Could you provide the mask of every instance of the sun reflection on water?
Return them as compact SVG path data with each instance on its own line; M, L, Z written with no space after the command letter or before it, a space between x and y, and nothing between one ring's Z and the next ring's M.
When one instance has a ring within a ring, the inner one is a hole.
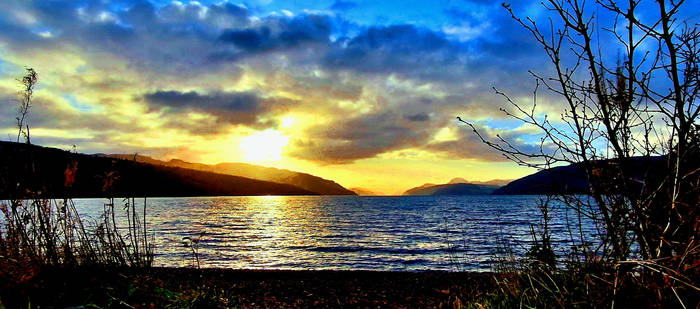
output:
M298 252L291 254L289 248L303 248L317 246L318 242L310 235L328 233L326 222L314 222L316 218L323 216L322 211L318 205L301 202L298 197L278 196L258 196L254 197L219 198L214 200L209 207L202 207L202 212L198 214L196 222L191 228L194 233L205 232L205 239L217 238L216 251L207 253L216 261L206 266L227 267L241 267L241 265L268 265L272 260L278 265L292 264L297 260L305 256L300 256ZM242 216L235 216L231 214L238 214Z
M459 265L473 270L488 269L490 256L497 249L494 240L500 237L518 239L528 234L530 224L538 223L536 204L522 197L363 197L283 196L259 196L253 197L153 198L148 200L149 225L155 236L156 266L192 266L192 251L181 242L184 237L196 238L201 235L199 254L202 267L252 269L370 269L393 270L456 270L453 248L458 245L456 253L466 265ZM83 213L96 212L103 201L98 199L76 200L76 204ZM554 213L552 229L563 227L563 215ZM555 244L566 245L566 239L552 239ZM586 233L594 231L592 227Z

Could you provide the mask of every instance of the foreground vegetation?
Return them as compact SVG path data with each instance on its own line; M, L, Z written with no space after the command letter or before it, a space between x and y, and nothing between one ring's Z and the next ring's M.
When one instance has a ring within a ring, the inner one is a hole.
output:
M38 148L27 147L20 150L25 160L6 164L0 168L0 184L6 200L0 200L0 276L4 291L13 291L39 274L52 269L82 269L96 267L109 268L128 267L139 269L151 267L153 259L153 249L145 221L147 208L145 199L142 207L138 207L135 198L115 199L113 190L120 177L117 172L106 173L93 181L100 182L105 202L100 216L92 221L81 218L70 197L78 169L77 160L70 161L59 175L50 167L35 158L41 157ZM38 74L29 67L27 73L20 81L22 85L21 99L17 119L17 143L23 137L25 143L31 144L30 126L25 122L32 106L33 89L38 80ZM56 187L53 180L57 176L63 176L62 186ZM0 301L8 301L17 295L5 294Z
M107 270L100 268L83 267L76 270L62 269L46 269L9 288L3 286L0 295L6 308L26 308L29 303L34 307L59 307L76 306L112 308L280 308L346 307L361 308L367 307L458 308L465 305L465 300L479 299L494 289L490 274L430 272L421 273L401 272L341 271L258 271L180 268L176 269L152 268L147 270L124 268Z
M497 273L429 272L327 271L260 271L183 268L140 268L95 266L24 268L19 276L8 278L6 273L0 273L0 308L62 308L67 307L104 308L301 308L327 307L448 308L593 308L599 307L638 308L679 308L675 299L658 299L658 287L653 285L653 278L626 278L609 276L614 270L600 268L559 271L532 265L517 272ZM689 294L687 289L678 293L691 307L698 302L697 294Z
M683 276L668 275L663 272L674 272L669 268L658 269L658 264L645 268L629 266L639 263L619 264L607 263L598 259L585 262L577 261L568 261L558 267L542 261L543 256L530 256L516 267L510 266L493 277L495 288L484 296L470 301L468 307L483 308L644 308L696 308L700 303L700 293L695 287L700 274L696 264L692 273L685 272ZM531 251L530 253L539 254L544 253ZM542 249L535 246L536 250Z
M550 14L549 23L539 24L506 4L504 8L541 46L551 66L548 75L532 72L535 83L532 100L515 99L497 90L507 103L504 113L536 132L540 141L537 150L523 149L498 136L486 136L466 121L483 142L518 164L543 170L572 163L582 167L588 183L587 195L581 196L563 194L553 197L574 210L578 217L593 220L600 237L593 243L582 236L580 223L568 227L568 238L575 244L568 253L556 257L551 248L547 202L542 205L542 222L537 232L530 256L532 262L519 269L511 269L517 278L500 282L499 305L532 307L607 306L630 307L629 299L640 299L642 307L697 307L700 293L700 118L700 72L698 62L700 51L700 34L697 23L683 19L683 13L694 8L688 1L600 0L596 1L548 0L541 3ZM637 157L658 158L660 166L631 167L629 162ZM561 103L549 106L558 111L556 115L536 104L541 97Z

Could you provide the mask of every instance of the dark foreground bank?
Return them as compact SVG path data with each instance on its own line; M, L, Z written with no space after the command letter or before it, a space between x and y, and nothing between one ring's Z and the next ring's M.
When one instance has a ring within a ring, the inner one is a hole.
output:
M28 308L31 302L31 308L97 307L128 308L228 308L232 307L247 308L372 307L453 308L492 292L495 286L491 273L409 272L337 271L259 271L212 269L154 268L148 270L89 268L76 269L54 269L37 272L28 271L20 281L3 278L0 288L0 299L5 308Z

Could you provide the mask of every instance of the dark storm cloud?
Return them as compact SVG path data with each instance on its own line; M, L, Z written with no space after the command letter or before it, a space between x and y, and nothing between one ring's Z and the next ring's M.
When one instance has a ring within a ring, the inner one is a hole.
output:
M493 80L502 78L509 81L527 78L527 69L542 64L535 58L524 59L519 54L534 51L537 45L507 16L500 16L489 30L495 31L487 36L480 36L468 42L453 40L446 33L408 24L361 27L356 25L350 36L331 37L346 33L341 28L347 27L347 21L322 15L304 14L292 17L276 16L265 17L254 27L232 28L223 30L217 40L234 49L223 48L208 54L210 60L236 62L262 53L282 53L293 59L299 54L298 49L313 43L316 48L303 50L304 60L298 59L300 64L310 59L329 71L350 71L365 75L399 74L403 77L448 83L470 80ZM523 85L517 81L511 85Z
M255 93L249 92L243 92L225 93L219 92L211 94L200 94L194 91L187 92L171 91L157 91L145 95L144 98L155 105L160 106L167 106L177 108L209 110L223 110L237 112L254 112L262 108L260 103L261 99Z
M417 113L419 114L409 115L405 115L404 118L411 121L422 122L430 120L430 116L428 114L424 113Z
M433 138L440 128L413 123L391 113L383 113L352 118L338 121L332 127L318 127L311 130L310 138L305 140L299 139L295 141L297 149L292 155L299 158L319 161L332 164L338 164L351 163L357 160L375 157L380 154L410 148L415 148L430 151L449 159L476 159L486 161L504 161L508 160L496 151L485 144L465 125L454 122L444 123L458 132L457 139L448 141L434 141ZM538 145L525 143L522 138L528 134L513 130L500 132L501 137L519 149L527 153L539 153L540 149ZM476 125L484 137L492 140L496 139L494 131L482 126ZM551 153L552 149L545 146L544 150Z
M393 25L385 27L370 27L354 37L342 39L335 43L323 60L324 65L331 69L341 69L352 70L367 73L404 73L411 76L422 77L437 77L440 72L446 72L463 65L459 56L464 53L457 43L449 41L445 36L436 32L410 25Z
M238 125L245 125L257 128L273 127L277 124L275 120L268 119L264 116L272 115L278 110L282 111L296 103L290 100L278 98L264 98L254 92L215 92L203 94L193 91L185 92L166 90L144 94L143 99L152 107L170 116L169 126L189 131L191 133L204 135L224 132L229 126ZM183 119L187 113L192 111L210 115L212 121L191 122Z
M158 8L147 1L137 1L122 10L114 10L101 1L76 2L72 1L40 1L21 8L36 16L39 23L33 27L4 21L13 18L0 18L3 30L0 38L10 42L9 48L24 52L36 48L55 48L59 42L73 44L87 51L99 51L113 54L144 70L173 75L186 74L190 77L225 69L221 62L234 64L261 54L277 53L284 54L301 65L315 64L323 66L325 70L347 70L362 74L400 74L405 77L444 82L451 82L482 77L484 67L493 67L489 75L501 76L508 71L525 72L535 64L532 60L524 61L517 55L532 50L533 40L522 40L520 36L526 35L506 14L499 14L492 26L488 37L480 36L469 42L460 42L451 39L443 32L412 25L398 25L362 27L355 25L347 32L349 22L341 17L308 13L292 16L272 15L252 20L250 11L246 8L228 3L205 6L196 3L184 4L172 3ZM52 34L52 38L42 38L35 33L36 29L45 29ZM314 43L314 49L298 50ZM6 12L15 7L6 4Z
M313 43L328 44L330 35L332 30L332 25L329 17L320 15L300 15L291 18L285 17L269 17L264 20L263 24L257 27L240 29L240 28L224 30L218 39L222 42L234 46L237 50L226 52L221 52L212 54L215 58L236 60L257 53L269 51L282 51L303 45Z
M227 30L221 35L219 39L225 42L229 42L242 49L255 51L274 48L276 46L270 42L270 29L266 27L263 27L259 29Z
M308 132L310 140L296 140L297 149L292 155L301 158L322 161L328 163L349 163L359 159L370 158L385 152L401 149L419 144L430 136L430 128L414 128L403 121L401 117L391 113L383 113L338 120L330 127L315 127Z
M208 55L221 48L217 40L224 28L248 26L250 22L247 9L231 4L219 4L205 7L194 2L186 5L173 3L160 7L154 7L149 1L138 1L121 10L113 10L108 3L101 1L39 1L26 5L19 5L12 2L0 4L0 9L9 12L20 10L36 18L36 23L28 25L17 21L8 25L1 25L0 39L10 42L9 48L18 52L22 52L53 49L67 44L76 46L88 53L99 52L112 54L118 59L123 59L145 71L172 75L187 74L191 76L200 73L211 73L213 69L225 69L208 66L210 62ZM51 34L51 38L43 38L37 35L37 31L45 31ZM0 12L0 20L15 20L9 15L3 16ZM5 28L14 30L5 32Z

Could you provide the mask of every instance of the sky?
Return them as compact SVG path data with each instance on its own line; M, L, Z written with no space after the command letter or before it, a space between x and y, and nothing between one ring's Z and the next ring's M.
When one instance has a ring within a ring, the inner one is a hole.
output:
M331 179L348 188L361 187L383 194L396 194L425 183L445 183L456 176L475 181L516 178L535 172L506 160L499 154L482 143L469 127L455 120L458 116L474 124L489 139L498 135L522 149L537 149L538 131L504 116L505 100L493 91L494 86L520 102L531 103L534 81L528 70L547 72L550 68L539 45L507 13L499 2L478 0L412 1L371 1L367 0L289 1L258 0L246 1L8 1L0 2L0 131L3 140L15 140L19 82L27 66L40 74L29 119L32 143L87 153L136 153L166 160L176 158L201 163L244 162L304 172ZM538 1L518 1L511 4L515 11L536 20L546 20L547 12ZM560 109L556 96L538 98L539 113L558 113Z

